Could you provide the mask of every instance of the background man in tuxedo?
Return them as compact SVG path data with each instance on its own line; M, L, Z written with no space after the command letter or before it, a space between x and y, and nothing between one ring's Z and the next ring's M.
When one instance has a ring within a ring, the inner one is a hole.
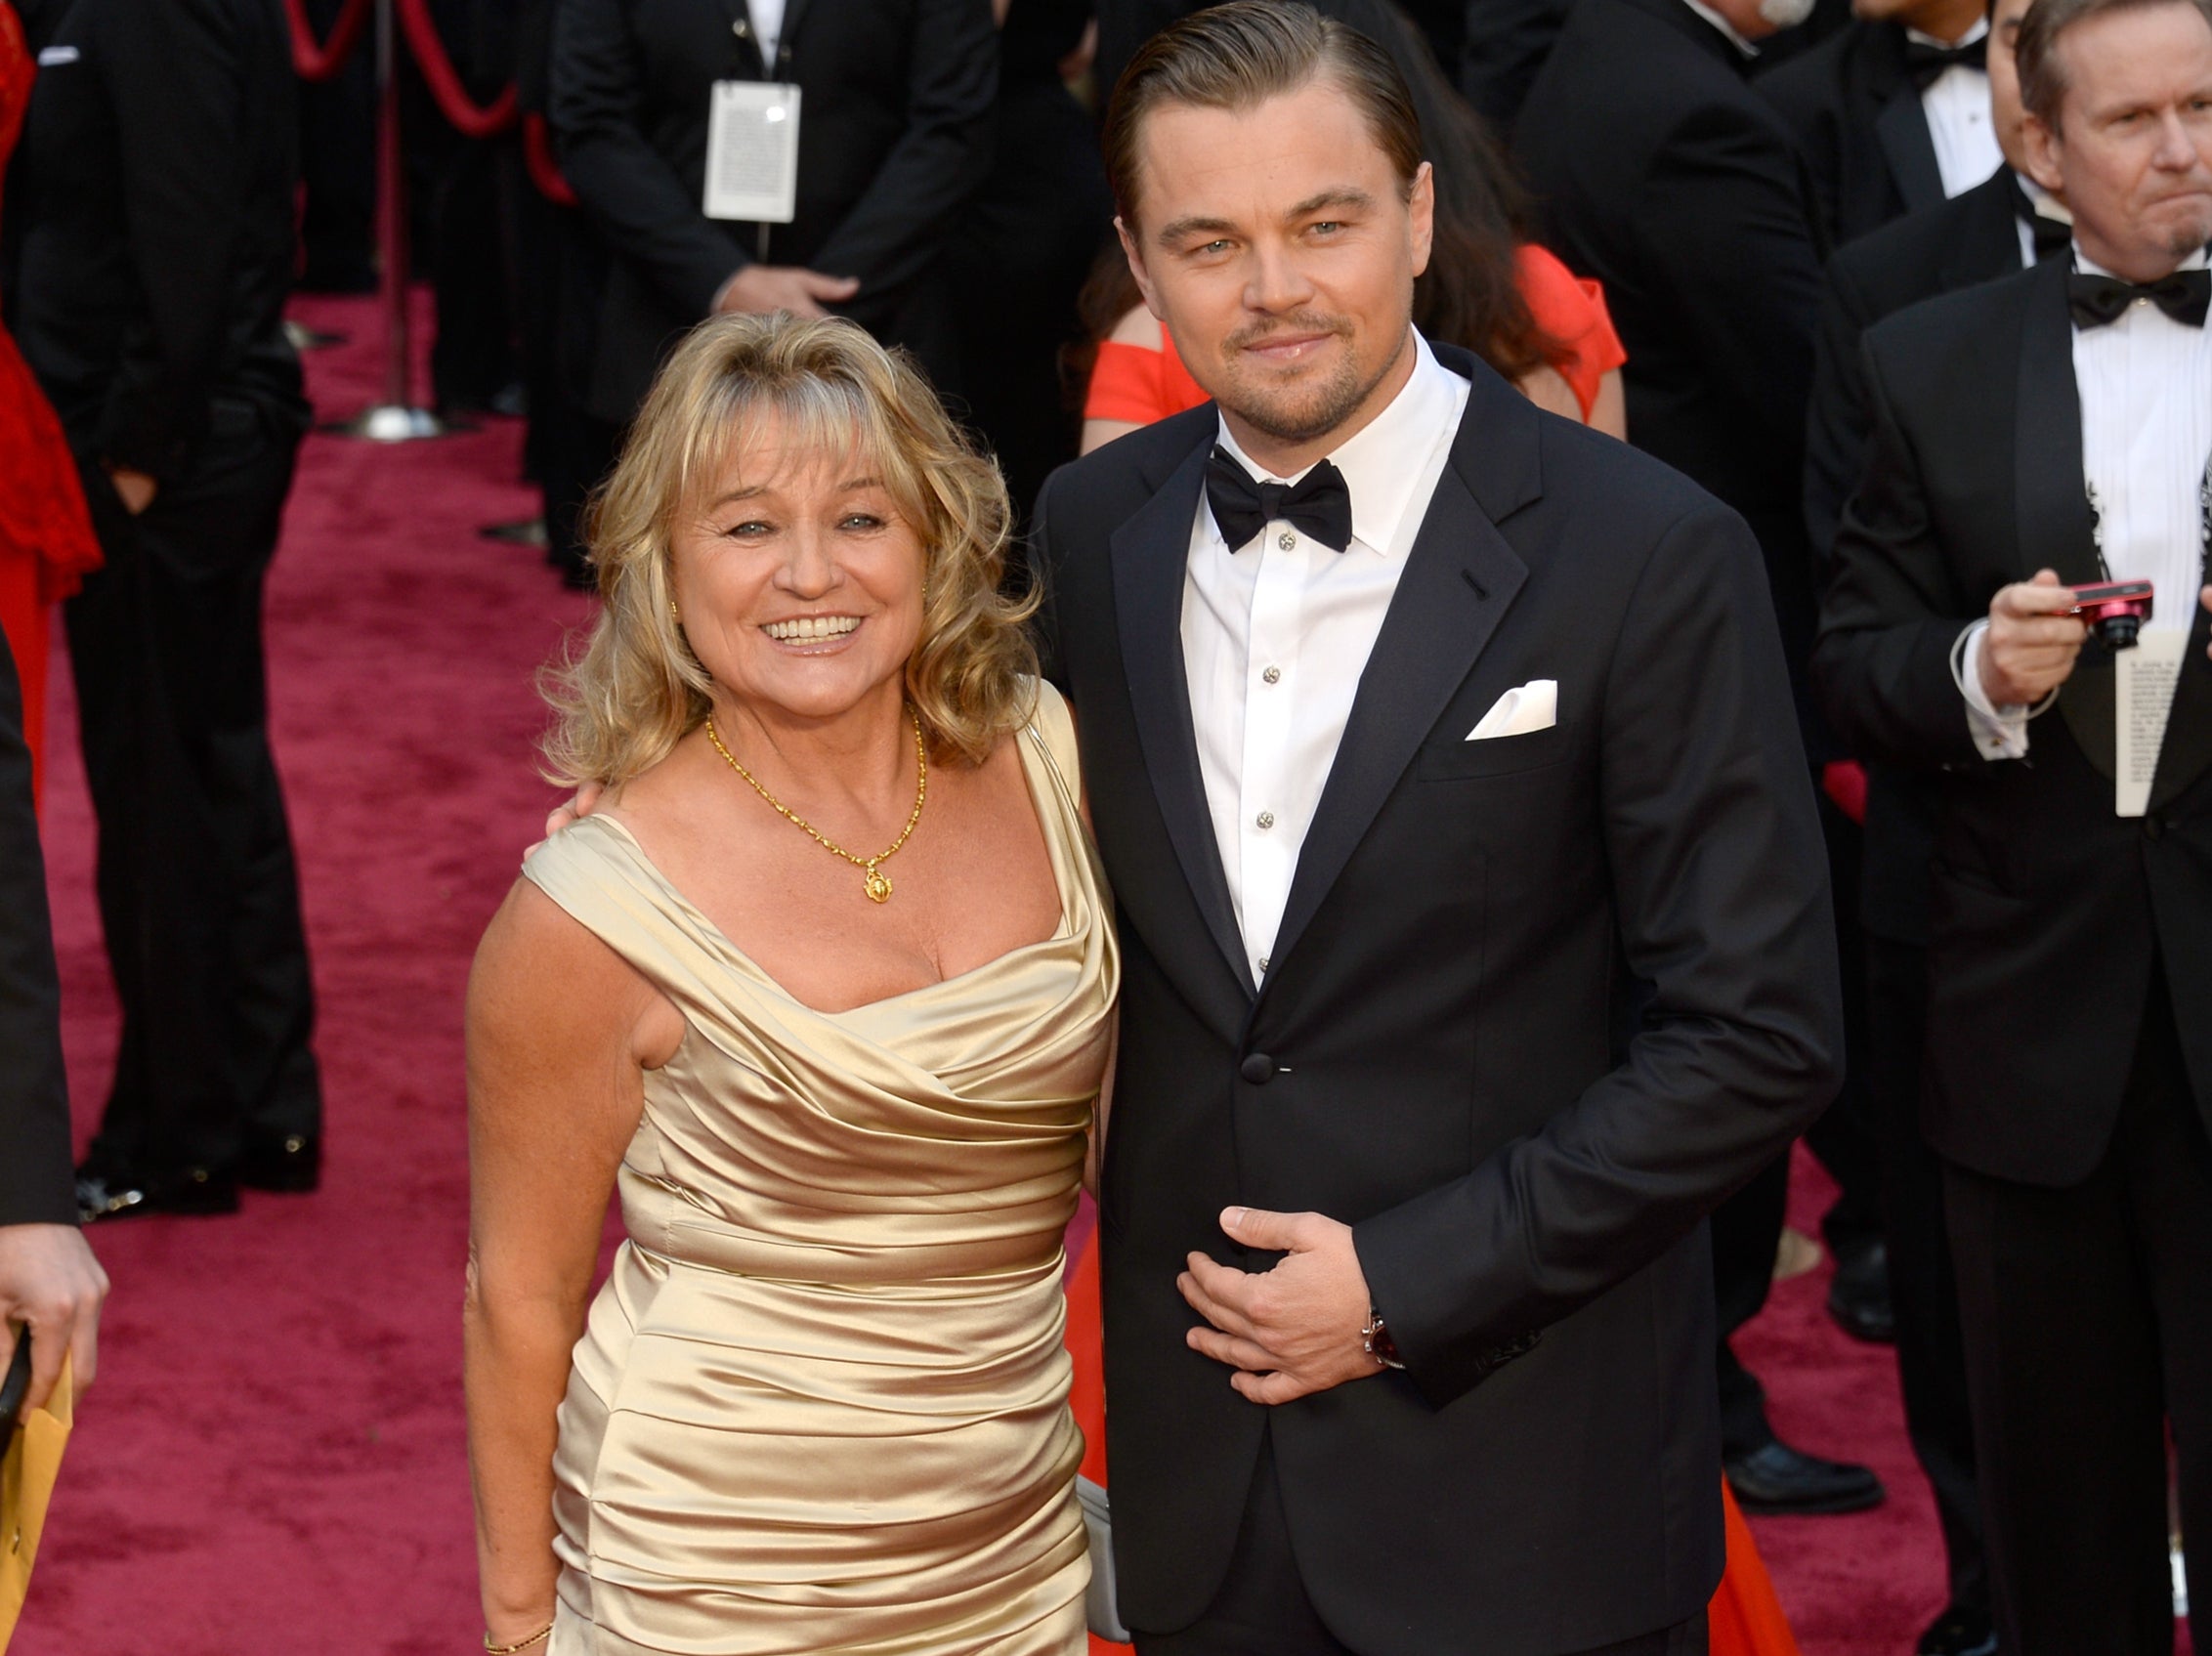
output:
M1757 48L1777 26L1759 1L1581 0L1522 110L1515 143L1546 212L1548 241L1572 269L1598 277L1629 358L1623 371L1630 442L1685 473L1746 517L1761 545L1808 756L1816 766L1836 756L1803 684L1816 603L1802 512L1803 441L1814 328L1822 282L1813 199L1786 124L1745 81ZM1788 1163L1781 1156L1714 1218L1722 1344L1719 1357L1727 1473L1746 1508L1765 1511L1844 1512L1878 1503L1882 1486L1869 1470L1809 1456L1779 1440L1767 1420L1762 1388L1724 1342L1765 1303L1784 1215ZM1823 824L1833 838L1832 879L1848 916L1858 856L1840 812L1823 799ZM1847 1140L1857 1164L1838 1154L1848 1189L1866 1186L1872 1147L1863 1137Z
M1909 212L1956 196L1988 178L2000 163L1986 77L1987 0L1853 0L1855 20L1848 29L1758 82L1789 121L1805 154L1828 238L1840 245Z
M20 1326L34 1331L32 1382L24 1406L35 1409L51 1394L64 1353L74 1354L73 1380L80 1389L96 1377L98 1316L108 1288L106 1279L80 1234L71 1179L69 1116L59 1027L60 1004L37 820L33 810L29 752L23 742L18 678L6 639L0 635L0 1050L7 1058L0 1066L0 1377L8 1372ZM0 1419L0 1445L13 1422Z
M1868 1016L1863 1072L1881 1156L1881 1203L1901 1385L1911 1442L1933 1490L1947 1555L1948 1602L1918 1642L1922 1656L1995 1650L1963 1351L1943 1211L1941 1167L1920 1130L1931 868L1935 853L1935 783L1926 774L1869 762L1858 920L1863 930ZM1870 324L1924 299L2004 276L2070 249L2070 228L2048 212L2063 211L2037 188L2044 213L2023 186L2024 141L2013 44L2030 0L1994 0L1989 15L1987 66L1993 123L2007 163L1975 189L1906 216L1842 248L1830 262L1808 425L1807 527L1825 564L1844 503L1863 474L1872 434L1861 370L1861 335Z
M953 305L939 267L947 236L990 169L1000 46L989 0L760 0L752 6L721 0L561 0L555 9L548 107L564 173L607 241L612 259L597 330L590 412L619 427L627 424L666 351L683 332L715 311L844 313L886 341L912 349L941 388L951 388L957 364ZM786 82L801 90L794 218L787 224L743 223L706 217L704 191L712 87L720 81Z
M1144 1652L1412 1656L1479 1643L1492 1656L1702 1649L1704 1606L1720 1572L1711 1266L1702 1218L1775 1155L1833 1092L1839 1040L1831 912L1808 781L1754 543L1736 515L1635 450L1540 412L1474 359L1411 333L1412 285L1428 253L1432 191L1404 85L1380 48L1300 5L1250 0L1186 19L1138 53L1108 118L1107 150L1130 267L1188 366L1219 400L1127 437L1053 476L1039 504L1039 561L1053 598L1046 652L1080 710L1090 809L1122 916L1125 1021L1101 1190L1107 1379L1121 1605Z
M304 1191L319 1179L322 1096L311 1040L314 1001L288 821L268 736L261 600L309 411L282 317L295 252L297 127L287 23L279 0L44 0L24 20L42 62L10 177L13 330L75 449L106 562L65 611L88 777L100 827L99 899L124 1023L112 1092L79 1184L87 1216L234 1210L238 1183Z
M2180 1460L2184 1534L2200 1581L2212 1570L2212 683L2199 489L2212 445L2212 343L2204 334L2212 208L2212 11L2197 0L2037 0L2018 33L2028 168L2073 210L2076 256L1900 312L1866 334L1865 384L1877 439L1866 482L1845 515L1815 665L1831 715L1863 752L1936 777L1937 843L1929 919L1925 1130L1942 1159L2001 1647L2021 1656L2166 1650L2172 1635L2165 1541L2168 1421ZM2069 589L2103 572L2150 579L2179 668L2171 692L2141 698L2134 717L2162 733L2147 801L2124 801L2114 778L2128 659L2085 636Z

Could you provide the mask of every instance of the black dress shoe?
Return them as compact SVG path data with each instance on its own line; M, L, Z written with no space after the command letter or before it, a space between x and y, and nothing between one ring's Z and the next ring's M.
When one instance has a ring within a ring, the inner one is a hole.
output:
M1752 1453L1724 1460L1724 1473L1743 1512L1756 1514L1839 1514L1873 1507L1885 1499L1885 1490L1873 1471L1863 1466L1828 1461L1805 1454L1775 1439Z
M249 1145L237 1163L235 1176L238 1184L259 1190L281 1193L303 1193L315 1191L319 1184L320 1161L320 1135L291 1134L281 1138Z
M1872 1343L1893 1343L1895 1338L1894 1312L1890 1288L1886 1244L1876 1241L1838 1254L1836 1268L1825 1302L1832 1319L1852 1338Z
M238 1185L234 1175L196 1168L165 1177L106 1172L87 1168L78 1171L74 1186L81 1224L88 1224L154 1214L210 1215L233 1213L239 1208Z
M1995 1656L1998 1646L1991 1617L1987 1611L1961 1608L1955 1605L1947 1608L1922 1635L1916 1646L1916 1656Z

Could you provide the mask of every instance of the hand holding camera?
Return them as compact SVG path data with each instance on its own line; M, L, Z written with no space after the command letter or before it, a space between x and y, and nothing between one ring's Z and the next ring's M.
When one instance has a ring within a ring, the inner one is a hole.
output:
M2033 705L2069 678L2089 629L2078 613L2075 591L2062 584L2055 571L2043 568L2027 582L2002 587L1991 600L1987 632L1982 640L1979 667L1982 688L1994 707Z

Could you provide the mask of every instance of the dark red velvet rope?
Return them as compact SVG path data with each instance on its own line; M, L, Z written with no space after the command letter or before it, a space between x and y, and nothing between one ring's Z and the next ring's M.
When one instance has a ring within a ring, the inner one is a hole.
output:
M472 101L445 50L428 12L427 0L396 0L398 21L441 113L465 137L487 140L507 130L518 119L517 90L509 84L489 106L479 108Z
M292 63L296 72L305 80L319 82L330 79L338 72L360 40L372 10L374 0L348 0L334 24L327 42L318 46L302 0L284 0L290 27Z
M578 197L560 170L554 154L547 121L544 115L532 112L524 116L523 131L526 166L533 185L546 199L559 206L573 208L578 205Z

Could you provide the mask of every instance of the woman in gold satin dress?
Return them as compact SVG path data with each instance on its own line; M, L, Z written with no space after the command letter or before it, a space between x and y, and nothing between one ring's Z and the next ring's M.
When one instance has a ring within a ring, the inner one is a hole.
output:
M1083 1444L1068 1413L1060 1257L1109 1053L1118 970L1108 901L1080 814L1072 726L1021 635L1024 608L998 591L1010 513L996 472L964 444L916 374L848 323L730 316L704 323L674 355L647 403L594 519L603 607L581 653L551 677L550 772L599 803L534 850L481 947L468 998L473 1215L466 1317L468 1408L489 1648L602 1656L866 1652L885 1656L1070 1656L1085 1649L1085 1535L1072 1491ZM596 1296L592 1284L611 1187L628 1234Z

